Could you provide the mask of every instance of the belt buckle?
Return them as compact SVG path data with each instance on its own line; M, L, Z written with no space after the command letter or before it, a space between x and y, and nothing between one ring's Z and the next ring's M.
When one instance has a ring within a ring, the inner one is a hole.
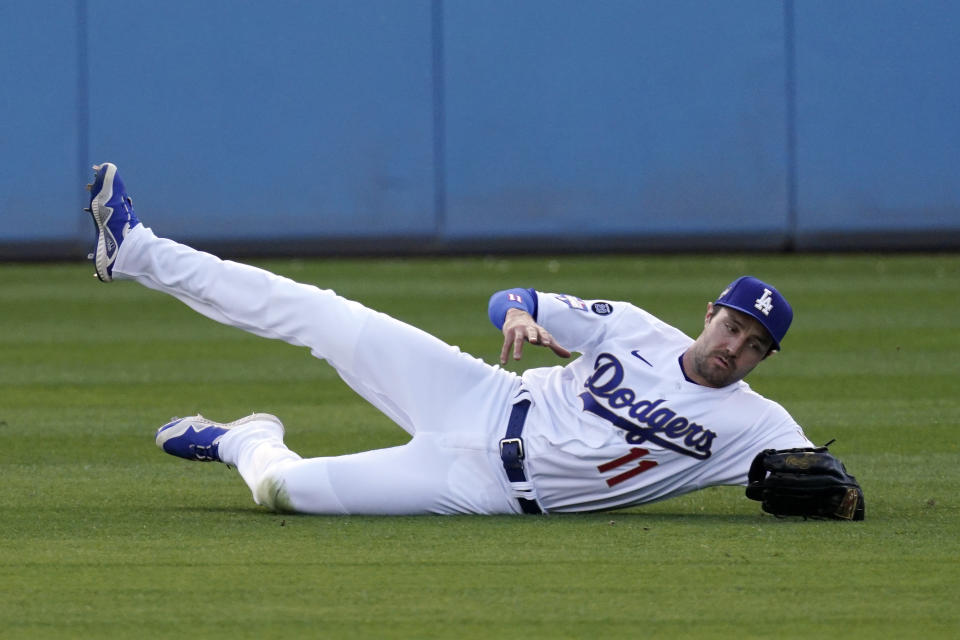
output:
M525 457L522 438L516 437L514 438L507 438L501 439L499 445L501 458L504 458L504 446L514 444L517 446L517 460L522 461Z

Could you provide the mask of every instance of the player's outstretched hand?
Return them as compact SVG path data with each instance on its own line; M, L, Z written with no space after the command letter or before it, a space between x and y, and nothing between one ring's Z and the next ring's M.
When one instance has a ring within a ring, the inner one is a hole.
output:
M505 365L512 348L513 360L521 360L523 344L527 342L548 347L557 355L566 359L572 354L568 350L556 343L548 331L536 323L530 314L523 310L514 308L507 311L502 330L504 335L504 341L500 356L500 363Z

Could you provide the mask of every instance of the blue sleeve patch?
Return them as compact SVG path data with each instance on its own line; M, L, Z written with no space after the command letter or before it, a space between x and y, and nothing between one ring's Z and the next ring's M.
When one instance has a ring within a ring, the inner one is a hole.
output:
M513 307L527 311L535 319L537 318L538 306L538 296L534 289L515 288L494 293L491 297L488 306L488 315L491 321L498 329L502 329L507 311Z

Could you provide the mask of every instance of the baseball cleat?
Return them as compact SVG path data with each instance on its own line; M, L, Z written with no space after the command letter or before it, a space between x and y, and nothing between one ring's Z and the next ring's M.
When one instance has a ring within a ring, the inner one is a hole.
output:
M221 437L230 430L256 422L267 422L282 439L284 431L283 426L278 417L264 413L256 413L230 423L220 423L204 418L200 415L175 419L159 429L156 434L156 445L168 453L188 460L203 461L222 461L219 455L219 444Z
M91 192L89 208L84 209L90 213L97 228L97 240L95 252L92 256L95 266L97 277L104 282L112 281L112 272L119 248L129 230L137 226L139 221L134 212L132 200L126 193L124 184L114 164L105 163L100 165L94 165L95 174L94 181L86 187Z

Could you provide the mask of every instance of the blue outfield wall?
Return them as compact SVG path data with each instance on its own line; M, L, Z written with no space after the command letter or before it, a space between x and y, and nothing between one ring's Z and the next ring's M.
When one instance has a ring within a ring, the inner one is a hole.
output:
M0 257L82 257L92 233L81 209L90 164L107 159L119 163L141 214L159 233L198 244L249 252L558 249L960 248L960 37L960 4L946 0L736 0L643 0L588 3L572 0L397 0L281 1L11 0L0 4L0 23L9 26L0 42L0 69L5 80L0 107L0 140L8 165L0 175Z
M909 231L956 246L960 217L960 4L954 0L923 0L915 2L884 0L807 0L795 2L796 82L796 229L799 246L828 244L838 235L849 231L881 234Z
M445 14L447 233L454 237L503 234L614 237L621 236L753 233L779 243L787 230L783 10L767 0L737 3L683 1L615 2L496 2L450 3Z
M76 215L77 204L83 202L76 188L82 178L78 171L83 131L81 121L83 114L78 62L78 10L73 4L49 0L28 1L0 2L0 22L10 34L0 38L0 76L3 80L0 92L0 147L5 165L0 174L0 243L14 245L33 242L64 242L76 238L83 228Z
M430 3L387 0L337 3L206 0L202 2L150 2L89 2L88 28L90 32L90 158L116 160L138 198L150 203L144 212L157 231L175 237L227 239L327 236L427 235L434 232L434 186L431 18ZM92 37L98 29L110 34L109 38Z

